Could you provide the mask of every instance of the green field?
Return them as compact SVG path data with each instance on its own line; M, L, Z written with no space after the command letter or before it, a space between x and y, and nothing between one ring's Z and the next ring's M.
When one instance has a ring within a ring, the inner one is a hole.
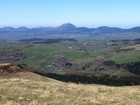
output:
M130 51L126 51L120 50L122 46L126 47L131 45L129 44L124 44L121 42L118 43L118 46L110 46L110 42L98 42L100 41L92 42L72 42L64 41L64 42L48 44L42 44L22 43L11 43L3 45L0 45L0 52L6 52L5 54L1 56L0 60L3 61L7 62L8 61L17 64L26 64L26 65L35 69L40 70L46 72L46 71L57 72L59 73L63 71L70 71L68 70L76 71L74 70L83 71L93 71L93 73L96 69L100 71L100 70L104 69L105 70L101 71L102 73L116 75L121 74L121 70L117 72L116 73L116 68L103 65L104 60L105 61L111 60L113 61L117 64L125 64L133 62L139 62L140 60L140 50L136 50L134 49ZM22 54L17 54L20 53Z

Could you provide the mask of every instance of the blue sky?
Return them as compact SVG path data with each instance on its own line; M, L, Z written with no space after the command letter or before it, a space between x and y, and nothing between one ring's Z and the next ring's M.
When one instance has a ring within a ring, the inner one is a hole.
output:
M35 27L44 26L56 26L60 25L64 23L72 23L77 26L97 27L100 26L114 26L128 28L126 27L140 26L140 0L0 0L0 27L7 26L12 26L16 27L21 26Z

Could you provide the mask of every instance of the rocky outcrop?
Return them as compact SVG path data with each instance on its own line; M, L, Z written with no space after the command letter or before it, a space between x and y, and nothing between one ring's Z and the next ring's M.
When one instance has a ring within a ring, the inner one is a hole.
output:
M16 65L9 63L3 63L1 64L0 65L0 75L4 75L14 73L26 71L24 69Z

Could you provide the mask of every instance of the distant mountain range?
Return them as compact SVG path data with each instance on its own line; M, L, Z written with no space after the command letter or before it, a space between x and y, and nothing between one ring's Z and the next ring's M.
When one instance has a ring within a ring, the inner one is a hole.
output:
M129 29L124 29L115 27L111 27L103 26L96 28L78 27L77 27L70 23L65 23L67 24L62 24L61 26L55 27L42 27L34 28L20 27L16 28L10 27L6 27L0 28L0 39L5 40L19 40L24 39L41 38L45 39L48 38L66 38L83 39L81 40L88 38L91 40L92 39L98 40L111 39L131 39L140 38L140 27L136 27Z
M115 27L111 27L103 26L96 28L79 27L77 27L70 23L65 23L67 24L62 24L61 26L55 27L45 27L35 28L19 27L18 28L8 27L0 28L0 34L3 33L15 33L13 34L21 33L25 33L44 34L44 33L47 34L58 34L73 33L83 34L87 33L88 34L103 33L113 33L128 32L138 32L139 34L140 30L140 27L136 27L129 29L123 29Z

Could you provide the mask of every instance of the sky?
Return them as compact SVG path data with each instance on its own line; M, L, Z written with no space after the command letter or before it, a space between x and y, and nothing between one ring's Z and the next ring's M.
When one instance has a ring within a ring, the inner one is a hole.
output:
M58 26L64 23L71 23L79 27L83 26L90 27L108 26L117 27L127 28L136 26L140 26L140 0L0 0L0 27L9 26L17 27L20 26L35 27L54 26Z

